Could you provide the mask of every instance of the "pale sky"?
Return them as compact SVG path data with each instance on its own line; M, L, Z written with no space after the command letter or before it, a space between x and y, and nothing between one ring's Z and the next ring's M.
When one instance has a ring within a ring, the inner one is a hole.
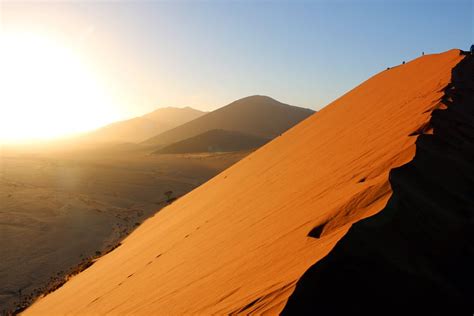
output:
M473 41L473 1L452 0L448 1L369 1L347 0L343 1L68 1L38 2L0 1L0 31L16 43L23 34L48 40L43 55L36 54L32 63L41 62L38 56L53 56L50 42L68 53L58 53L57 58L65 60L63 66L43 67L55 70L44 76L47 70L34 67L37 73L30 77L27 68L21 76L30 78L30 86L23 89L27 95L34 82L43 81L40 86L47 85L49 76L55 78L48 87L61 85L61 97L55 96L54 112L63 107L64 115L75 115L79 118L96 114L97 120L90 119L88 127L143 114L159 107L172 106L189 106L202 110L212 110L245 96L256 94L268 95L282 102L317 110L371 76L387 67L418 57L422 52L433 53L455 48L467 49ZM22 101L36 104L38 116L41 109L51 103L44 92ZM16 97L10 96L2 101L0 115L10 115ZM7 66L15 65L10 59L19 54L12 49L2 57ZM19 44L30 55L38 50L29 38L29 45ZM28 111L17 106L16 118ZM12 83L4 76L4 86ZM16 63L25 64L20 58Z

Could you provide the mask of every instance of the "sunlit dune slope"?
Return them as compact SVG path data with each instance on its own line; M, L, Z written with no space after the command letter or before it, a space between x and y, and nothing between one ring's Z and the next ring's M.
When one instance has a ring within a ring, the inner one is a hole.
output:
M143 144L158 147L167 145L196 136L211 130L218 129L222 129L252 135L263 138L272 139L279 135L314 113L313 110L298 107L285 104L266 96L255 95L243 98L235 101L225 106L187 123L157 135L145 141Z
M298 280L310 266L325 256L346 233L353 222L376 213L384 208L392 193L388 179L389 171L410 161L414 157L416 136L430 119L431 112L441 106L440 101L451 78L451 71L463 58L457 49L441 54L424 56L404 65L381 72L320 111L163 210L147 221L126 239L123 245L65 284L62 288L40 300L24 313L45 315L72 314L206 314L279 312L283 309ZM319 238L308 237L309 232Z

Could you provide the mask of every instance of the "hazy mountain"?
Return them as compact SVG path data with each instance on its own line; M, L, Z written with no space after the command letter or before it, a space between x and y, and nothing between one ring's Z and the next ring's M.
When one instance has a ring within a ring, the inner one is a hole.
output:
M145 141L143 144L158 146L163 146L196 136L210 130L219 129L238 132L267 139L271 139L277 136L314 113L312 110L293 106L279 102L267 96L249 96L233 102L225 106L175 128L157 135Z
M188 107L182 108L169 107L158 109L142 116L123 121L116 122L98 129L82 137L83 140L87 141L107 143L140 142L162 132L180 125L204 115L207 113Z

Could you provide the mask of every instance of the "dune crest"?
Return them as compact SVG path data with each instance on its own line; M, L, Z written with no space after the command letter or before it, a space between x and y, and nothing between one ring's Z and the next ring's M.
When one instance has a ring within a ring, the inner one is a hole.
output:
M417 136L430 119L433 111L439 107L451 77L451 71L463 58L459 50L452 50L445 53L425 56L400 66L379 73L312 116L163 210L147 221L125 240L121 246L99 260L87 270L73 278L60 289L35 303L25 314L143 314L212 314L280 312L284 307L297 282L309 267L327 255L345 234L353 223L382 210L391 196L389 171L408 163L415 156Z

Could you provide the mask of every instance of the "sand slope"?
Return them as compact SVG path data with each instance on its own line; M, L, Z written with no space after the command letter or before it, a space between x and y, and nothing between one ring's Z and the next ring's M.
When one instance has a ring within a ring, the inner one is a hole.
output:
M209 113L197 119L157 135L147 140L142 144L154 146L163 146L196 136L210 130L219 129L240 132L264 138L271 139L279 135L315 112L312 110L284 104L266 96L260 96L256 95L243 98L233 102L223 107Z
M441 54L424 56L406 64L380 73L209 181L148 220L126 239L122 245L55 292L34 304L25 314L37 315L82 314L209 314L265 312L276 313L282 310L297 281L310 266L325 256L346 233L351 223L382 210L392 194L388 179L389 171L410 161L415 153L416 132L430 120L431 112L439 106L443 91L450 81L452 68L462 60L458 49ZM307 237L311 230L317 238Z

